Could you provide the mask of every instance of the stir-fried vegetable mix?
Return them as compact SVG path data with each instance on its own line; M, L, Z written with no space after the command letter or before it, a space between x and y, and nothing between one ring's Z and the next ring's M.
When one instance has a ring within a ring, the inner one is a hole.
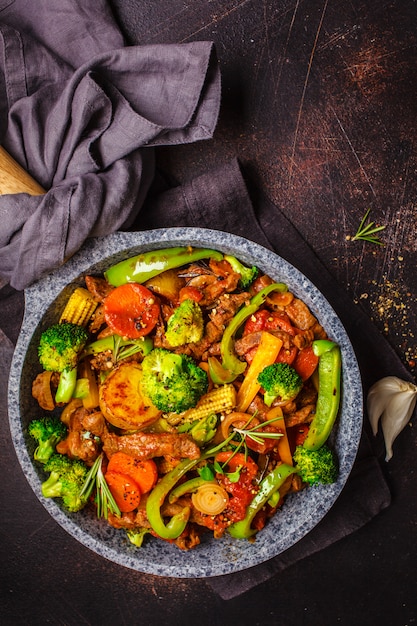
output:
M43 370L33 382L32 393L43 412L27 428L33 440L35 462L41 464L45 473L42 495L58 498L69 512L91 507L114 528L125 530L127 539L138 548L151 536L172 542L185 551L198 545L203 534L253 540L290 493L337 480L337 459L328 441L338 415L341 378L340 350L302 300L255 267L247 267L237 259L209 249L179 248L149 252L109 268L104 276L85 276L85 286L76 289L66 305L64 314L52 328L44 328L38 349Z

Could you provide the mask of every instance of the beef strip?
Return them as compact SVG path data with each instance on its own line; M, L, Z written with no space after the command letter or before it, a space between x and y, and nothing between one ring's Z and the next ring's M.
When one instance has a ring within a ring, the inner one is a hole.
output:
M92 432L85 428L84 421L89 412L81 406L71 414L68 426L68 433L66 438L57 444L56 449L58 453L67 455L71 458L83 460L88 465L92 465L99 453L99 444Z
M105 323L104 308L102 304L99 304L93 314L88 326L89 331L93 334L98 333L101 328Z
M244 356L252 349L259 346L262 334L262 331L254 331L256 332L249 333L241 338L236 340L234 345L235 351L239 356ZM289 350L291 347L293 338L287 333L281 330L268 330L268 332L278 338L282 340L282 345L285 350Z
M306 304L298 298L294 298L290 304L286 308L285 306L285 311L290 319L293 325L302 330L306 330L313 327L317 321L310 311Z
M301 350L307 347L311 346L311 345L315 338L314 333L312 329L308 329L302 331L294 336L293 342L296 347Z
M109 293L115 288L111 285L103 278L91 276L86 276L85 279L86 286L88 290L93 296L97 302L102 303L109 294Z
M139 432L131 434L119 436L113 433L105 433L102 438L104 451L109 458L118 451L122 451L138 459L143 460L166 455L181 458L198 459L200 456L200 450L196 443L186 434L156 433L150 433Z

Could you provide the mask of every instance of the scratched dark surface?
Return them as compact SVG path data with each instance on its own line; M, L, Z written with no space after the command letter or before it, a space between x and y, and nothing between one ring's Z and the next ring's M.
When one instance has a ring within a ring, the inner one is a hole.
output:
M352 0L348 2L333 0L172 0L168 2L113 0L114 11L130 43L141 44L209 39L215 41L223 78L223 101L214 140L188 146L161 149L157 156L159 167L181 182L237 155L251 180L286 214L351 297L370 316L413 375L417 358L416 330L417 198L417 8L415 0ZM203 580L171 580L138 574L107 562L77 546L48 516L23 480L6 476L2 480L16 480L20 490L20 518L13 521L13 558L1 568L5 575L0 623L80 625L87 624L183 625L220 626L228 624L294 626L374 625L407 626L417 622L417 454L415 433L411 430L397 441L394 457L385 470L393 495L393 504L361 530L334 545L303 560L243 596L227 602L220 600ZM368 207L373 220L387 227L381 235L383 247L349 240ZM36 531L28 538L23 534L26 516L36 518ZM69 566L60 568L50 563L51 546L57 560ZM41 552L44 541L48 542L48 551ZM11 583L10 572L17 574Z
M182 180L236 154L258 184L292 221L338 280L372 317L406 363L415 360L417 348L414 330L417 278L412 269L416 264L416 101L415 94L417 17L415 2L400 0L396 2L354 1L349 3L329 1L297 2L264 0L192 2L171 1L160 6L124 0L113 4L131 43L185 42L197 39L213 39L216 44L223 77L223 104L214 141L167 150L160 156L162 165ZM383 235L386 245L381 249L349 241L368 207L374 221L387 227Z

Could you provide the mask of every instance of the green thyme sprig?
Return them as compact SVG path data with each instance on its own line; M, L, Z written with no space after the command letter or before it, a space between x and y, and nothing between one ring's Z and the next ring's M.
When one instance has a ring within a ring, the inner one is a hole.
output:
M360 223L356 233L351 239L353 241L365 241L379 245L384 245L383 243L376 234L384 230L387 227L383 225L379 226L376 226L374 221L367 222L370 213L370 209L368 209L365 214Z

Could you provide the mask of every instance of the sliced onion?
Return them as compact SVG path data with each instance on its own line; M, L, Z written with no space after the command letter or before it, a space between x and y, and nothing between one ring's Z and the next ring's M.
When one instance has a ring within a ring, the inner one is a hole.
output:
M247 413L243 412L234 411L226 416L222 422L220 427L222 436L224 441L229 435L229 431L230 427L234 424L238 424L239 427L245 427L243 426L253 427L259 425L259 420L253 417Z
M209 482L199 487L196 492L192 494L192 502L194 507L200 512L207 515L216 515L222 512L227 506L229 498L227 491L220 485L216 483Z

